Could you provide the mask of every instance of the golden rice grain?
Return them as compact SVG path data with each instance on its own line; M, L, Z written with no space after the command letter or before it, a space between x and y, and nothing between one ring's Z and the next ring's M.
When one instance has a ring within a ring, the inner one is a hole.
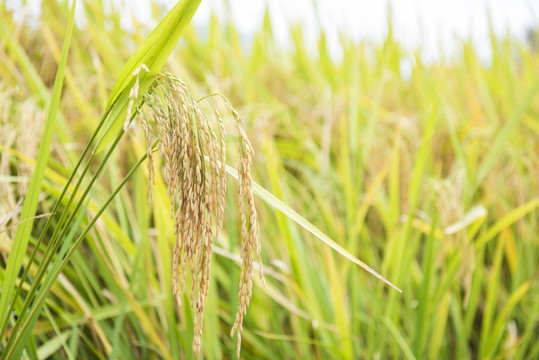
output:
M218 127L218 136L197 102L192 97L184 83L173 74L162 74L157 77L157 81L143 97L156 126L156 134L160 142L160 152L165 161L165 172L168 183L167 193L171 203L171 216L174 220L176 240L173 251L172 289L179 305L186 291L187 273L191 276L191 306L195 308L193 351L200 352L203 323L204 302L209 290L212 245L223 225L226 184L226 132L223 120L219 112L212 104ZM237 355L239 356L243 318L252 294L253 265L255 253L261 262L258 219L252 189L251 165L254 152L245 132L242 119L226 98L225 103L233 117L239 134L239 211L241 222L242 243L240 252L242 264L239 293L239 307L231 335L237 334ZM149 184L155 183L150 141L152 130L146 114L139 114L147 143ZM129 124L133 101L138 95L138 77L141 70L146 68L142 66L132 75L137 77L130 95L130 102L125 127ZM150 188L148 201L152 200ZM262 270L259 275L264 279Z

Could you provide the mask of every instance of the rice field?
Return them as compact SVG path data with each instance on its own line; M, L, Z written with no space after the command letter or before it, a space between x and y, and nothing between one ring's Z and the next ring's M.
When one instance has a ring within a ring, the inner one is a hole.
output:
M424 62L419 51L411 53L398 43L388 20L388 35L382 43L356 42L341 36L342 60L332 60L323 31L315 54L306 46L301 27L290 25L289 34L294 49L285 50L276 42L269 13L248 45L233 24L217 13L203 32L189 24L201 0L183 0L171 9L153 5L154 29L133 20L132 32L121 26L123 13L109 1L42 0L41 19L15 18L5 0L0 3L0 359L426 359L539 359L539 35L526 41L491 33L491 60L481 60L470 42L460 41L459 52L441 60ZM81 12L84 22L75 21L74 8Z

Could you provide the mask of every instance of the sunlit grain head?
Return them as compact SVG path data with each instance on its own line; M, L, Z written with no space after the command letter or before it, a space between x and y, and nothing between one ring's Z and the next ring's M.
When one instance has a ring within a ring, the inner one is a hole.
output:
M191 306L195 309L193 351L200 351L203 324L204 302L209 290L212 245L223 225L226 185L226 133L223 117L212 102L216 123L215 128L198 103L194 100L185 83L169 73L158 76L156 84L143 97L149 109L148 113L141 111L139 115L147 143L149 183L149 202L151 198L151 184L155 182L151 144L152 127L148 119L154 118L160 152L165 162L165 174L168 181L168 194L171 204L170 214L174 220L176 241L173 251L172 289L179 305L186 291L187 275L191 277L191 289L190 294ZM254 255L261 263L259 226L252 188L251 170L253 149L244 129L243 119L225 98L225 106L231 114L239 135L238 147L239 159L238 210L240 215L242 243L240 252L242 261L239 294L239 309L230 335L237 333L237 352L239 356L243 318L252 295L252 284ZM133 98L137 96L137 83L134 84Z

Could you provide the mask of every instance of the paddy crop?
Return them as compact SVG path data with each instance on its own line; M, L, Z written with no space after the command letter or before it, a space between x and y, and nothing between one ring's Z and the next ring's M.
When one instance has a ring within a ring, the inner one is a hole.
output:
M294 50L282 50L275 41L269 14L247 48L243 46L234 25L215 15L205 36L188 24L200 1L184 1L167 14L154 5L154 17L160 24L153 31L134 20L132 32L121 27L121 9L100 1L80 1L86 24L74 24L72 8L64 2L43 0L41 22L14 21L4 2L0 6L0 206L1 356L33 358L236 358L240 338L242 358L499 358L532 359L539 356L536 332L539 321L538 281L539 207L539 56L536 45L491 34L492 58L480 61L471 43L462 41L458 53L437 62L423 62L420 50L408 52L394 39L389 22L387 39L382 44L356 43L342 36L343 61L331 60L323 32L315 55L306 49L300 27L289 28ZM411 65L411 73L403 73L404 64Z

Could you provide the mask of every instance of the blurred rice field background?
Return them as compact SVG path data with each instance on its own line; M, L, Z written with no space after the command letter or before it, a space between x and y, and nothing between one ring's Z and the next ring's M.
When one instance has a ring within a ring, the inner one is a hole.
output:
M449 59L424 62L419 53L411 54L396 41L390 22L383 43L355 42L342 35L342 61L330 58L324 31L320 36L316 55L306 49L302 27L291 25L288 32L294 49L284 50L277 45L268 13L247 47L233 23L215 14L204 33L189 26L166 64L166 70L182 78L196 98L217 92L227 97L243 118L254 149L253 180L404 291L400 294L341 256L273 206L257 199L266 287L255 277L253 296L243 323L242 359L538 359L539 350L539 37L532 30L527 41L491 33L491 60L481 61L470 41L459 41L459 51ZM170 218L163 159L155 155L156 179L151 206L147 206L147 167L137 170L88 234L50 290L22 357L30 359L219 359L236 357L235 340L229 337L237 309L241 242L235 180L229 176L224 227L214 247L209 295L206 299L201 354L192 354L194 309L176 304L170 286L174 223ZM42 0L41 21L15 20L3 1L0 8L0 283L5 283L7 258L15 237L21 206L36 160L70 14L66 1ZM121 27L121 12L105 0L79 1L86 25L74 28L50 152L36 214L47 217L103 113L112 88L125 63L151 30L134 19L132 32ZM80 233L147 149L141 125L133 125L121 141L71 232ZM43 230L45 217L35 221L24 265ZM233 135L230 140L229 166L237 163ZM166 10L154 4L152 17L159 22ZM0 354L10 334L10 325L0 343ZM57 220L52 216L52 227L43 235L46 243ZM402 62L411 63L411 71L403 73ZM45 253L37 248L37 263ZM23 284L22 300L30 284Z

